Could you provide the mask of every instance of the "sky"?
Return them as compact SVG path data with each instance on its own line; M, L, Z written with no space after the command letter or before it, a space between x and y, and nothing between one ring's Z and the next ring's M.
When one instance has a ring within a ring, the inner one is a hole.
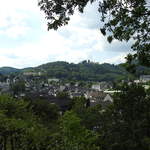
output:
M128 43L115 40L110 44L107 42L106 37L101 34L99 29L101 25L100 20L100 15L97 10L98 5L95 3L92 5L88 4L83 15L76 12L74 16L71 17L71 20L68 25L60 28L56 31L52 30L48 31L47 28L47 22L43 13L37 5L37 0L0 0L1 3L0 8L0 67L5 66L9 66L19 68L32 67L40 65L45 63L57 61L64 61L76 63L80 62L84 60L90 60L94 62L103 63L110 63L116 64L124 62L124 58L129 52L131 46L131 42Z

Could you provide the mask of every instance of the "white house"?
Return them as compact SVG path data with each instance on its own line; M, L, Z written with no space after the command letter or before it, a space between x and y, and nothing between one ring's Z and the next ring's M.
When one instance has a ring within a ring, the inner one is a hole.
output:
M48 83L53 82L59 82L59 79L55 78L50 78L52 79L48 79Z
M113 102L113 98L108 94L107 94L103 101L106 102Z
M64 91L66 87L62 85L61 85L59 89L61 92Z
M93 86L92 84L92 89L97 91L101 91L101 87L100 84L94 84Z
M150 75L141 75L140 77L140 81L145 83L146 82L150 81Z

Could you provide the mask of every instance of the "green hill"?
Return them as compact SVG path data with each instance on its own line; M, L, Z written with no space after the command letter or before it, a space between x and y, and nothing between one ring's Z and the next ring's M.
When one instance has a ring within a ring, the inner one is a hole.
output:
M124 68L122 64L118 65L110 64L106 63L100 64L88 61L83 61L77 64L65 62L63 61L56 61L58 62L53 62L41 65L37 67L33 67L21 69L19 69L8 67L4 67L0 68L0 74L6 75L14 73L33 72L41 72L43 76L47 77L48 78L57 78L65 80L85 81L111 81L122 80L130 78L133 78L133 75L129 74ZM141 74L150 74L150 68L143 67L139 67L137 70L137 74L138 76Z
M17 73L21 71L22 70L10 67L1 67L0 70L0 74L5 75L7 75L11 73Z
M45 64L37 67L31 70L38 72L42 72L48 77L53 77L61 79L73 80L86 81L112 81L117 80L126 79L131 76L123 67L116 65L106 63L102 64L95 63L88 61L82 61L82 62L77 64L64 62L62 61L57 61L59 62L54 62Z

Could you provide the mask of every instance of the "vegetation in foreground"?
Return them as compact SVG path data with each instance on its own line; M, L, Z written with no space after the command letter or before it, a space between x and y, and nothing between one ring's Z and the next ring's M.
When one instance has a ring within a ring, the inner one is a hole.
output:
M3 150L100 150L150 150L150 127L149 129L150 121L150 90L144 90L144 88L138 85L132 84L131 86L123 85L122 92L114 94L114 102L110 104L104 108L99 105L92 107L86 106L86 99L82 97L76 98L72 101L71 109L67 111L61 116L59 112L59 108L55 105L48 102L50 101L40 100L35 100L31 101L25 100L18 100L11 97L7 95L0 95L0 149Z

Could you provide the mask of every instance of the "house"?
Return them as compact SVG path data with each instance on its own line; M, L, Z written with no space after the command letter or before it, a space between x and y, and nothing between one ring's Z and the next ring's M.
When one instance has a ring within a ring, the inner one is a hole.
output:
M111 98L110 94L105 93L102 91L89 91L91 92L87 92L85 96L87 98L90 100L90 106L94 106L98 104L101 104L103 106L107 103L109 103L113 101L112 96Z
M150 89L150 85L143 85L144 89L146 90Z
M53 78L49 79L48 78L48 83L55 82L59 82L59 79Z
M138 83L136 84L140 83L140 80L134 80L134 83Z
M118 90L105 90L104 93L112 95L115 93L120 93L122 91Z
M61 92L65 90L66 87L62 85L60 85L59 91Z
M100 82L100 87L102 91L103 89L103 91L107 89L111 89L112 88L112 84L104 81L102 82Z
M94 84L92 85L92 89L98 91L104 91L104 90L112 88L112 85L110 83L104 82L99 82L101 83Z
M93 84L91 88L94 90L98 91L102 91L101 90L100 84Z
M0 89L1 93L7 93L8 92L10 88L9 83L5 82L0 82Z
M39 74L35 72L34 72L24 72L23 75L26 76L35 76Z
M140 77L140 81L145 83L146 82L150 81L150 75L141 75Z
M104 99L103 101L106 102L113 102L113 98L108 94L107 94Z

